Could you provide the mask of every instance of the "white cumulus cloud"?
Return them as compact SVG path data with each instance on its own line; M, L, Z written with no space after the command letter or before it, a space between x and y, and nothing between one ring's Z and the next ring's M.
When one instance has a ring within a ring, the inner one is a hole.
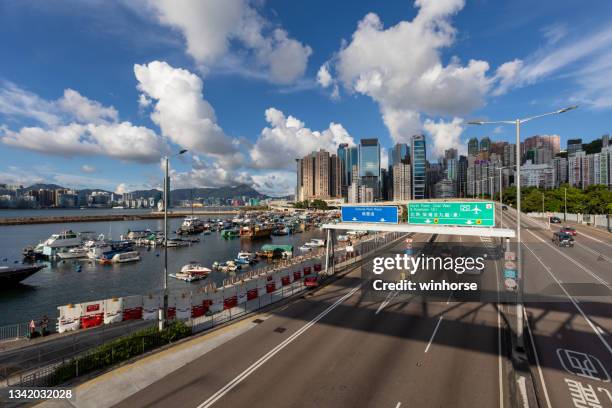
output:
M167 62L154 61L144 65L135 64L134 71L138 82L138 88L148 98L152 100L152 111L150 116L152 120L161 130L162 134L173 142L195 153L210 155L221 161L227 166L240 161L241 156L238 150L238 143L224 133L223 129L218 125L215 110L203 97L203 81L196 75L184 69L171 67Z
M511 67L507 65L497 76L488 74L490 67L488 61L473 59L463 62L456 57L451 57L448 63L444 63L441 56L442 50L453 45L457 31L451 23L451 18L464 7L464 0L416 0L415 5L419 11L412 21L401 21L393 26L385 27L377 14L369 13L359 23L352 36L319 71L318 83L326 88L336 81L347 92L370 96L379 106L383 120L395 142L408 142L411 136L423 130L423 117L451 117L464 115L483 105L492 88Z
M314 131L305 126L304 122L292 116L287 116L281 111L275 108L268 108L265 113L266 120L269 126L263 129L251 151L252 166L256 168L267 169L286 169L295 167L295 158L300 158L311 152L324 149L334 153L339 143L356 144L348 132L341 124L331 122L327 130L319 131Z
M465 144L461 142L461 135L463 131L463 119L455 117L451 121L447 122L443 120L435 121L430 119L426 119L423 126L425 130L430 136L433 142L433 149L432 153L434 157L439 157L443 155L445 150L452 148L458 149L459 154L464 154L466 149Z
M262 16L249 0L147 0L149 5L159 22L179 30L184 37L188 54L204 67L210 68L221 60L232 61L243 69L251 63L264 72L271 81L279 83L290 83L303 76L312 51L310 47L290 37L284 28L273 28L271 23Z

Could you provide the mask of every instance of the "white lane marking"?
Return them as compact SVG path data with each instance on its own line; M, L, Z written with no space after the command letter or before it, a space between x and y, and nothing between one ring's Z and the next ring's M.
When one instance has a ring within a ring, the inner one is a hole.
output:
M527 395L526 386L526 379L524 376L520 376L517 380L518 385L521 397L523 404L521 405L525 408L529 408L529 404Z
M500 291L499 270L498 263L494 262L496 272L497 292L497 315L498 337L498 374L499 396L499 406L503 408L503 403L504 399L503 394L503 376L502 359L501 318Z
M543 262L541 258L534 253L529 246L527 246L523 241L523 246L533 254L533 255L545 269L553 279L554 279L565 294L568 299L573 303L575 307L580 313L604 345L608 351L612 356L612 347L608 343L596 329L595 325L585 313L575 300L567 291L552 272L548 266Z
M375 313L376 315L380 313L384 307L386 307L397 294L399 292L397 291L393 292L389 292L389 293L386 298L380 305Z
M443 318L443 315L441 315L435 327L431 337L425 350L424 353L427 353L431 345L437 331Z
M309 322L303 326L289 337L279 344L233 379L197 407L198 408L207 408L211 406L235 387L257 369L292 342L298 337L351 296L363 285L360 283L350 291L335 302Z
M523 308L524 318L525 323L526 321L527 330L529 334L530 341L534 355L537 367L540 380L544 394L546 402L548 408L552 408L546 384L544 378L543 373L534 340L534 338L526 312L526 308Z
M401 404L401 402L398 402L396 406L394 407L396 408L400 408Z
M580 263L575 260L553 246L540 237L529 230L527 230L530 234L554 250L573 263L581 269L586 272L610 290L612 290L608 282L603 279L589 269L584 266Z

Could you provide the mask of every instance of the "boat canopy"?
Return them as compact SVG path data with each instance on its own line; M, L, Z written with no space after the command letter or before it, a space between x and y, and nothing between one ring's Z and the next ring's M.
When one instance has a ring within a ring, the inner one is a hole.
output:
M280 245L266 244L261 247L262 252L263 251L277 251L275 250L286 252L293 252L293 246L291 245Z

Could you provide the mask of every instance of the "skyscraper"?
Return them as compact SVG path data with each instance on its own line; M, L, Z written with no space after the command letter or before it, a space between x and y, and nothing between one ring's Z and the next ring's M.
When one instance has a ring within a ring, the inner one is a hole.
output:
M370 138L368 139L361 139L359 147L359 174L361 181L361 185L373 189L374 198L380 198L381 167L380 146L379 142L377 138Z
M349 176L351 172L347 170L348 162L349 145L347 143L343 143L338 146L337 155L339 162L341 174L340 175L340 189L342 197L347 197L348 191L348 187L350 180Z
M404 143L397 143L394 147L390 149L389 160L389 167L393 167L395 165L400 163L407 164L410 162L410 155L408 145Z
M414 135L411 140L411 149L412 172L412 199L425 199L426 179L426 146L425 137L422 135Z
M579 151L582 151L582 140L583 139L580 138L576 139L568 139L567 144L567 152L568 156Z
M483 137L480 142L479 149L482 152L490 152L491 144L490 138L488 137Z
M469 139L468 144L468 155L470 156L474 156L478 154L479 150L479 143L477 138L474 137Z

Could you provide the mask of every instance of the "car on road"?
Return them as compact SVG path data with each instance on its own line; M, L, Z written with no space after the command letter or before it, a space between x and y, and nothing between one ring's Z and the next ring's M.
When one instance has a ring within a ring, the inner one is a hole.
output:
M575 236L577 235L577 231L573 228L568 226L565 226L561 228L560 232L563 233L573 236Z
M574 245L574 237L569 234L568 234L561 232L555 232L553 235L552 242L558 246L561 247L573 247Z
M501 206L502 210L508 210L508 209L507 205L503 205Z
M550 218L550 223L554 223L556 224L561 223L561 219L559 217L553 216L551 217Z

